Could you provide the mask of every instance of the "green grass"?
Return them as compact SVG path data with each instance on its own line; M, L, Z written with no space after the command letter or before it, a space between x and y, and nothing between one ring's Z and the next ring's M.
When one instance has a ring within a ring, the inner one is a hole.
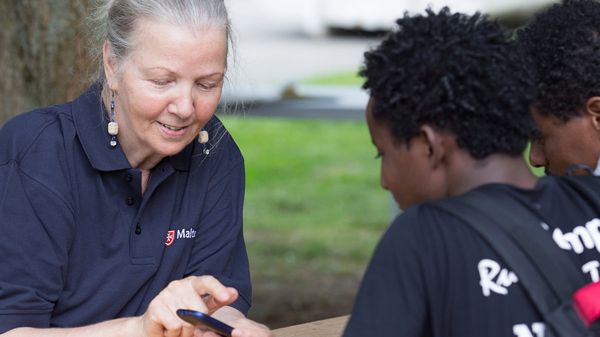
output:
M361 87L364 82L364 79L358 75L358 71L347 71L345 72L334 73L328 74L320 75L306 79L302 82L303 84L318 85L347 86Z
M376 243L390 219L388 194L380 188L378 183L379 163L373 159L375 154L364 122L292 120L286 119L226 117L224 123L239 145L246 160L247 181L245 207L246 238L251 262L255 273L281 277L290 276L299 268L311 270L320 273L361 273Z
M275 328L349 313L358 284L375 246L391 219L390 196L379 187L379 162L374 159L375 153L365 123L352 121L327 121L240 117L223 117L223 121L241 149L246 161L246 194L244 212L246 242L250 261L254 291L254 305L249 317Z

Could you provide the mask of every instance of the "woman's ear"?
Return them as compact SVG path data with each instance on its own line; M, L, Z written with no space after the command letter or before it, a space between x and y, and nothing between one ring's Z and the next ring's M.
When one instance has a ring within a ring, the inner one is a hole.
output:
M446 149L444 148L443 135L437 130L429 125L425 124L420 127L421 135L427 147L428 151L428 160L430 164L432 169L436 168L441 165L445 158L446 153Z
M593 96L588 99L585 106L585 112L587 116L588 116L592 119L592 123L595 129L600 132L600 97L598 96Z
M112 52L110 44L106 40L103 45L103 55L102 53L103 61L103 66L107 85L110 89L114 91L118 91L118 82L116 79L116 63L114 58L114 54Z

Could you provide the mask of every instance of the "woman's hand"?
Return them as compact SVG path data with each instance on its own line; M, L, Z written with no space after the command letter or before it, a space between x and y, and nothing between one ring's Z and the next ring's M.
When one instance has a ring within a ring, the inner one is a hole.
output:
M264 325L248 319L244 317L244 318L239 319L232 323L232 326L234 326L234 329L232 333L232 337L274 337L268 327Z
M176 314L177 309L187 309L199 311L210 314L216 318L234 327L232 337L272 337L271 333L267 327L245 318L243 314L234 308L227 306L237 299L238 293L234 288L226 287L213 277L209 276L194 276L172 282L153 299L143 316L116 319L82 327L61 329L49 329L17 328L7 332L1 336L20 337L56 337L79 336L101 337L108 336L145 337L221 337L213 332L203 331L180 319Z
M213 277L209 276L192 276L172 282L152 300L146 312L139 318L140 336L147 337L174 337L211 336L210 334L204 334L179 318L176 314L177 309L189 309L211 314L220 308L234 302L238 296L238 292L233 288L226 287ZM239 335L240 337L252 335ZM205 303L203 296L207 298Z
M273 337L268 327L246 318L241 312L231 307L223 307L217 311L211 316L226 323L233 327L232 337ZM195 336L196 337L219 337L216 335L207 334Z

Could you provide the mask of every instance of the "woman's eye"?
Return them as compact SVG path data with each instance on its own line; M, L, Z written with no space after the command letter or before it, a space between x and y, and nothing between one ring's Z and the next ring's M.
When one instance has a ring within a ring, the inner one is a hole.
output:
M163 86L168 84L170 82L167 80L151 80L152 83L159 86Z
M216 83L207 83L201 82L196 84L203 89L208 90L214 89L217 85Z

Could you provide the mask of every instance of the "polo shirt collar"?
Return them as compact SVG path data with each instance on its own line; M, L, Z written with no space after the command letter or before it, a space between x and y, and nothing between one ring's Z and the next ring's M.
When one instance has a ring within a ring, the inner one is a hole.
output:
M131 167L119 144L113 149L110 145L110 136L107 131L108 118L105 112L104 104L101 99L101 87L97 82L73 102L73 116L76 132L89 161L94 168L101 171L112 171L130 169ZM163 159L163 161L167 161L177 170L186 172L189 168L189 163L194 144L192 143L187 146L177 155Z

